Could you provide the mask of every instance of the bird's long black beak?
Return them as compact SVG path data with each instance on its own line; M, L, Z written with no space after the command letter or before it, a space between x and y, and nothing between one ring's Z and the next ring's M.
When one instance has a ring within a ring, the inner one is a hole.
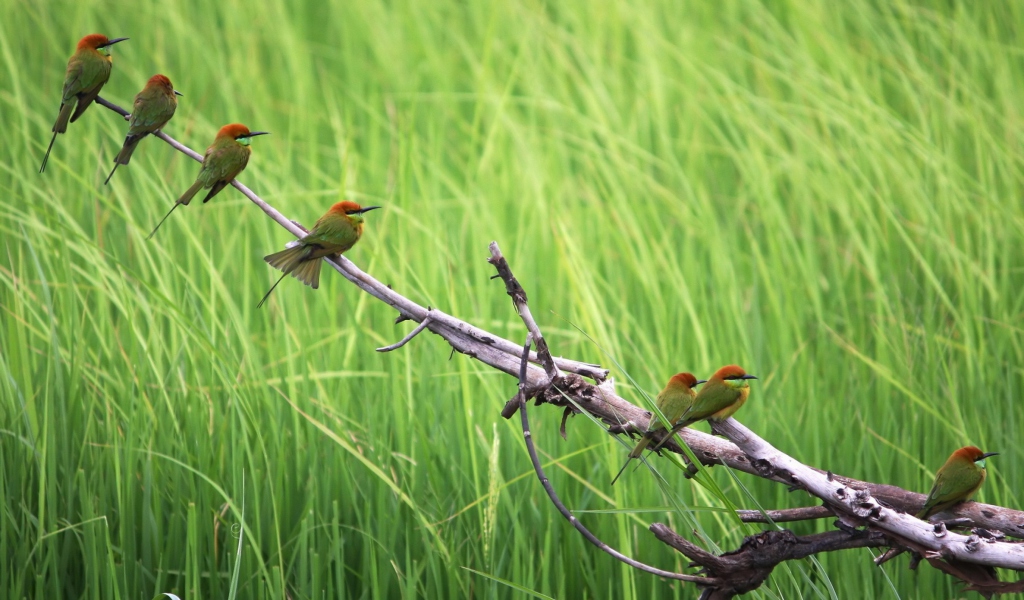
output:
M990 452L988 453L983 453L980 459L978 460L984 459L988 457L995 456L999 454L998 452Z
M702 384L707 382L707 380L699 380L693 385L697 385Z
M261 131L257 131L255 132L251 132L247 135L239 136L239 138L250 138L262 135L266 135L271 133L269 132Z
M96 48L101 48L108 47L120 42L125 41L131 39L127 37L123 37L121 38L117 38L109 40L105 43Z
M370 206L368 207L364 207L357 211L356 210L356 214L361 214L372 210L381 208L381 206Z
M746 374L742 376L741 379L747 379L745 380L754 379L758 379L756 376L748 374Z
M184 95L180 92L176 90L172 90L175 95L179 96L183 96Z

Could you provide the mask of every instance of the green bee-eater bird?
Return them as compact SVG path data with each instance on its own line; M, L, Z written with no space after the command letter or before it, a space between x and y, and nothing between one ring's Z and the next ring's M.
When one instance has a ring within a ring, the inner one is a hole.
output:
M937 473L933 486L922 509L916 516L921 519L925 519L971 497L981 486L986 478L985 459L998 453L983 453L978 447L968 446L954 451Z
M270 133L261 131L252 132L243 124L235 123L223 126L218 132L212 145L206 149L200 172L192 186L185 191L166 215L161 220L148 237L152 237L170 214L180 205L188 205L196 194L202 189L211 188L202 202L207 202L233 180L246 166L251 153L250 138Z
M112 65L112 58L110 54L110 46L130 38L116 38L112 40L101 34L91 34L83 37L78 43L75 53L69 58L63 87L61 104L58 117L52 129L53 134L40 169L41 174L44 170L57 135L65 133L69 122L75 122L95 99L110 76Z
M728 365L721 368L710 378L697 395L693 403L681 417L676 427L680 429L698 421L705 420L720 421L732 416L746 401L750 391L748 380L758 378L748 374L740 367L736 365Z
M169 79L160 73L150 78L144 88L135 97L131 116L129 122L129 130L122 148L116 158L114 167L104 183L107 184L119 165L127 165L137 145L144 137L161 129L173 116L177 107L177 96L183 95L174 89Z
M284 277L290 274L314 289L318 289L321 266L323 257L343 253L352 247L361 237L364 220L361 214L381 207L377 206L363 207L352 201L343 201L333 205L315 224L308 234L299 240L292 246L284 250L264 257L265 262L284 272L282 276L277 280L256 307L261 307L274 289Z
M672 376L664 388L657 396L656 403L658 409L669 423L674 425L684 413L692 404L697 395L692 388L706 382L698 379L690 373L684 372ZM652 415L648 428L631 452L626 462L612 481L612 486L632 460L639 457L654 437L656 433L666 428L664 422L656 415Z

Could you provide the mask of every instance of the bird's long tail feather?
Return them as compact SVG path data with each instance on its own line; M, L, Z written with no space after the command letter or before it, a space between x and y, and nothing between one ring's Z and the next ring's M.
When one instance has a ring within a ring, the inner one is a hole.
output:
M282 271L283 274L268 291L258 305L262 306L273 290L286 275L290 275L315 289L318 289L322 258L309 258L310 248L302 244L298 244L276 253L265 256L264 260L272 266Z
M645 434L629 454L629 458L637 458L641 455L643 451L649 444L654 437L651 435Z
M610 483L613 485L622 474L632 461L634 459L640 457L644 449L645 449L652 439L651 435L645 434L630 453L626 462Z
M160 227L166 220L174 210L181 204L178 202L176 202L164 217L160 221L157 225L152 231L147 238L147 240L152 238Z
M297 244L281 251L265 256L264 260L273 267L287 274L290 273L298 267L303 257L306 248L301 244Z
M655 446L651 451L656 452L660 450L662 446L686 426L685 424L679 423L672 428L670 432L661 439Z
M113 168L106 179L104 183L106 186L109 182L120 163L115 160L115 163Z
M147 134L143 134L139 135L130 135L126 136L125 141L122 148L115 159L115 163L126 165L129 163L133 153L140 142Z
M58 117L52 130L53 132L62 134L66 132L68 123L71 118L74 109L77 103L73 99L72 101L61 104Z
M39 172L43 173L47 164L49 156L53 146L58 133L54 131L51 141L44 156Z
M183 193L181 197L177 200L176 204L188 205L196 194L203 188L203 182L197 179L195 183Z
M272 266L289 274L315 289L318 289L321 264L321 260L317 258L309 259L310 247L299 244L276 253L266 256L264 260Z
M319 258L314 258L303 262L300 266L293 271L292 275L301 281L310 286L314 289L318 289L322 260Z
M613 479L610 485L614 485L615 483L632 461L632 458L628 458L627 460L620 470Z
M277 286L289 273L283 273L282 275L272 286L265 294L257 305L257 308L260 308L266 301L269 297L271 293Z
M139 142L145 137L145 133L141 135L130 135L126 136L125 141L122 148L116 157L114 166L104 183L105 186L112 177L118 166L122 164L126 165L129 164L132 155Z
M75 104L71 102L62 103L59 112L58 117L52 129L53 135L41 165L39 173L44 171L48 161L49 156L55 141L57 134L61 134L66 132L68 122L71 116Z
M70 122L76 122L98 95L99 91L97 88L94 92L78 96L78 98L74 112L70 117Z

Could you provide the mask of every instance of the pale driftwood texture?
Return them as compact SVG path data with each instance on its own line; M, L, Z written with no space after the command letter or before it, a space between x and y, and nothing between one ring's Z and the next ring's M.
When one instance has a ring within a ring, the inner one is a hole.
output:
M1024 512L971 502L944 513L959 527L973 528L969 536L949 531L942 525L931 525L910 516L923 505L924 495L888 485L855 480L804 465L778 450L731 418L715 427L727 440L687 428L663 444L662 451L681 453L680 440L684 440L704 467L720 465L802 490L821 501L823 505L770 511L740 511L741 519L748 522L778 522L835 517L837 530L801 538L787 531L772 530L748 538L738 550L719 556L711 555L660 524L651 525L656 537L684 554L704 571L697 575L668 572L636 562L598 540L564 506L539 467L524 408L530 399L563 407L565 416L581 409L607 424L612 433L637 433L646 429L651 414L617 396L607 370L597 365L552 356L540 330L528 308L526 296L495 242L490 245L491 259L537 349L536 353L438 310L416 304L370 276L341 255L326 259L346 280L398 311L397 324L408 319L419 324L398 343L377 350L384 352L399 348L425 329L442 337L457 351L519 379L518 391L502 412L507 418L520 409L526 438L541 482L559 511L592 543L627 564L663 577L691 581L704 588L703 598L728 598L757 588L777 564L817 553L863 547L891 546L913 551L916 563L921 556L930 564L968 583L968 588L987 593L1022 591L1022 583L999 583L992 566L1024 571L1024 545L1004 541L1006 537L1024 538ZM308 230L288 219L236 180L233 185L285 229L299 238ZM156 136L199 162L201 155L160 131ZM128 118L128 111L99 97L96 102Z

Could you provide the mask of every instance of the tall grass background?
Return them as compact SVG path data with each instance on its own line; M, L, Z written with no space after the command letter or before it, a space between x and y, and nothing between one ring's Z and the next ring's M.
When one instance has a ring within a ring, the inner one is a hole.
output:
M523 589L556 598L693 598L697 589L632 571L586 544L548 503L530 469L518 425L498 417L515 384L426 334L390 355L373 352L408 332L393 311L330 273L316 292L287 279L261 311L255 303L276 276L262 259L290 237L233 189L175 212L153 241L144 236L194 178L199 166L153 138L103 187L127 127L113 112L94 106L58 140L45 174L36 173L56 115L66 59L86 32L132 37L114 48L114 71L102 95L127 107L150 74L164 72L185 95L167 132L202 152L221 124L238 121L273 134L256 139L244 182L290 217L308 225L341 198L379 205L349 258L405 295L518 341L526 334L485 259L490 240L501 243L556 354L612 365L622 394L640 401L625 372L651 395L680 369L703 375L734 361L760 377L738 418L790 455L833 472L924 491L950 451L969 442L995 452L981 500L1020 507L1024 282L1024 213L1021 201L1024 69L1019 41L1024 4L969 2L558 2L207 1L126 3L11 0L0 6L0 336L0 597L134 599L172 591L186 600L226 598L237 566L240 598L523 597ZM645 525L662 520L729 550L761 527L739 526L716 509L724 504L659 460L664 487L643 467L609 488L626 450L584 417L570 420L567 442L558 437L558 410L532 410L535 434L555 486L574 510L582 520L613 547L666 569L686 569L686 561L653 540ZM962 594L951 580L926 567L912 573L902 558L877 569L867 549L787 565L751 598L938 598ZM715 468L713 477L737 506L791 507L812 503L804 494ZM799 534L831 528L825 521L792 525Z

